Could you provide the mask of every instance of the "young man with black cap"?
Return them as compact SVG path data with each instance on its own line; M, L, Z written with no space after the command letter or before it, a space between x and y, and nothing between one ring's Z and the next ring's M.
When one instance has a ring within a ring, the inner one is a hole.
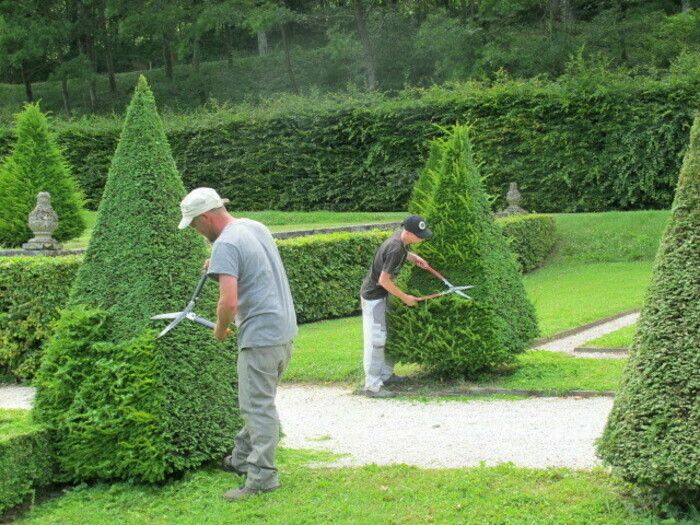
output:
M432 233L421 216L411 215L402 222L402 230L396 232L381 245L376 252L370 269L363 282L361 289L361 301L363 321L365 386L363 392L369 397L381 398L394 397L394 393L384 386L402 382L406 379L393 373L393 362L385 354L384 350L386 339L386 314L389 294L398 298L408 306L414 306L419 299L399 289L394 280L407 260L421 268L427 269L431 266L422 258L406 249L409 245L419 243L431 237Z

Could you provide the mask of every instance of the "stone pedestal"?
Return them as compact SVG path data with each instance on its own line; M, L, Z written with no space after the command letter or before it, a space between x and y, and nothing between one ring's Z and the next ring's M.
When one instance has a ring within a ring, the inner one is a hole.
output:
M529 213L519 205L522 200L522 196L518 188L517 183L511 181L506 197L508 203L508 207L501 211L495 214L498 217L502 217L520 214L525 214Z
M28 224L35 236L22 246L23 249L29 251L52 251L61 250L62 245L51 236L58 226L58 217L51 205L51 195L47 192L40 192L37 197L37 204L29 216Z

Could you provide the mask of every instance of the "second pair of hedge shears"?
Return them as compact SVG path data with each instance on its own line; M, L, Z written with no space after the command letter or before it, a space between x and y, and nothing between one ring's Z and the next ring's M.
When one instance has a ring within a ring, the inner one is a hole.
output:
M425 269L443 282L449 289L440 292L424 296L418 298L419 301L431 299L443 296L452 293L454 293L466 299L474 299L463 291L473 288L475 285L456 286L450 283L443 275L433 268L428 265Z

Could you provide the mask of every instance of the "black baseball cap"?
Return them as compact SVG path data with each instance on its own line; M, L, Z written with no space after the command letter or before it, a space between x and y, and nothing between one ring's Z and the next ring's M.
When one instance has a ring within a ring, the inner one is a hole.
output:
M428 230L425 220L421 217L417 215L409 215L402 223L402 225L405 230L410 232L422 239L427 239L432 236L432 232L429 228Z

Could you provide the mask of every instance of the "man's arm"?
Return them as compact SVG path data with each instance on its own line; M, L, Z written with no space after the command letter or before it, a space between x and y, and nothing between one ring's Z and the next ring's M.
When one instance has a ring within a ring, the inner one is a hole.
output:
M417 303L417 299L415 296L409 295L402 291L393 281L390 274L388 272L382 271L377 282L391 294L398 298L402 301L409 306L413 306Z
M225 274L219 274L219 284L220 294L217 309L217 321L214 330L214 334L216 338L222 341L226 339L230 333L228 327L235 317L238 305L238 301L237 278L231 275Z

